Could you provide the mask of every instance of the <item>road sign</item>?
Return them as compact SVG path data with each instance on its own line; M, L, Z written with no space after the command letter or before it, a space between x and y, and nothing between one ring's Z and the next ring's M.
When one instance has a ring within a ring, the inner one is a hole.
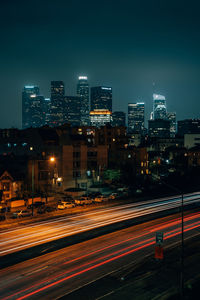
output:
M163 259L164 257L163 251L163 247L159 245L157 246L155 246L155 258L158 259Z
M163 232L156 232L156 244L159 245L163 243Z

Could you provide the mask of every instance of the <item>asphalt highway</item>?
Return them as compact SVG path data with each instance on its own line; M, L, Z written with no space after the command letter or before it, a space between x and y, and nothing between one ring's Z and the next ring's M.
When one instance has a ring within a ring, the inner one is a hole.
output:
M70 295L70 299L73 299L73 292L80 288L93 282L109 274L116 274L131 265L136 264L145 257L154 255L155 239L156 232L160 231L164 233L164 249L173 244L180 248L181 225L180 214L178 215L170 216L160 219L131 227L71 246L62 249L15 265L2 270L0 274L0 299L57 299L62 296ZM186 239L192 236L199 235L200 221L200 212L188 212L184 219L184 238ZM102 286L101 296L104 296L104 287ZM96 299L96 296L88 298L89 299Z
M175 196L173 197L169 197L141 202L139 203L133 203L110 207L100 208L94 211L87 212L72 216L66 216L52 219L47 221L43 221L23 226L19 228L6 230L0 232L1 247L0 250L0 256L2 256L37 245L64 237L69 236L89 230L110 224L147 215L181 206L181 200L180 196ZM190 194L184 195L184 205L199 202L200 200L200 193L194 193Z

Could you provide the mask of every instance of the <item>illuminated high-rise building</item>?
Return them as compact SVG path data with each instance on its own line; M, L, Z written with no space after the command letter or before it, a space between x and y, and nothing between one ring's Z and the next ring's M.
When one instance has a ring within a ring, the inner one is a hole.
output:
M43 106L44 118L44 124L49 125L50 125L51 119L51 99L49 98L44 98Z
M154 120L159 119L166 119L167 115L166 101L165 96L157 94L154 93L153 96L153 118Z
M112 111L112 88L110 87L99 86L97 87L92 87L91 90L91 111L102 109Z
M63 124L64 122L64 94L65 96L64 82L62 81L51 81L51 120L50 125L53 127L59 126Z
M90 111L90 120L91 126L100 127L111 123L111 120L112 112L106 109L96 109L92 111Z
M36 97L39 96L39 87L34 85L26 85L23 90L22 95L22 128L28 128L32 126L32 105Z
M170 121L170 133L171 137L174 137L176 133L176 126L177 128L176 121L176 112L167 112L167 117L166 119Z
M78 96L65 96L64 99L65 104L64 105L64 123L70 123L72 127L73 126L80 126L81 124L81 105L82 97Z
M112 113L112 125L113 127L118 126L125 126L126 122L126 114L124 112L120 111L116 111Z
M43 104L44 106L44 96L40 95L36 95L36 96L31 97L30 110L30 127L37 128L42 127L45 123L45 115L43 109L44 109Z
M145 109L145 105L143 102L140 102L136 103L129 103L128 106L128 131L131 132L136 132L143 133L144 131L144 119Z
M86 126L89 125L89 88L88 80L87 76L79 76L78 80L77 89L77 95L81 97L81 124L82 126Z

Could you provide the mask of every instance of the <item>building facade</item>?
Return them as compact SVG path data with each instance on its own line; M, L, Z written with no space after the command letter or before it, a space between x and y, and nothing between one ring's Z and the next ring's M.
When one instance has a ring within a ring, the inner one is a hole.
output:
M107 87L100 86L96 87L92 87L91 90L91 111L93 111L97 109L101 109L108 110L112 112L112 89L111 87Z
M77 95L81 97L81 124L82 126L86 126L89 125L89 88L88 80L87 76L79 76L78 80L77 89Z
M200 133L196 133L198 134L185 134L184 137L184 147L188 149L193 148L191 147L196 147L196 146L200 147Z
M168 120L161 119L157 119L155 120L149 120L149 136L151 137L168 138L170 137L170 121Z
M176 133L176 126L177 128L176 121L176 112L167 112L167 120L171 121L170 122L170 133L171 137L174 137Z
M129 103L128 106L128 131L131 132L137 132L142 133L144 130L144 119L145 109L145 105L143 102L140 102L136 103Z
M126 114L124 112L120 111L116 111L112 113L112 125L113 127L118 126L125 126L126 122Z
M63 189L71 187L77 187L86 189L93 183L100 180L104 169L107 167L108 161L108 151L107 146L100 145L95 147L89 147L86 145L77 145L64 145L62 153L62 167Z
M44 97L40 95L34 96L34 94L31 98L30 107L30 127L37 128L42 127L45 123L44 105Z
M184 119L186 120L182 120L178 121L178 135L183 136L185 135L183 134L191 134L200 133L200 119Z
M49 98L44 98L43 108L44 118L44 124L46 125L50 125L51 119L51 99Z
M39 87L34 85L26 85L23 90L22 95L22 127L23 129L31 127L32 109L31 110L33 99L35 99L38 95L39 97Z
M64 123L70 123L72 127L73 126L80 126L81 124L81 105L82 97L78 96L65 96L64 99Z
M112 114L111 111L104 109L96 109L92 111L90 111L90 120L91 126L100 127L111 123L111 118Z
M64 82L62 81L51 81L51 120L50 125L53 127L59 126L63 124L64 122L64 94L65 96Z
M166 119L167 113L166 100L165 96L158 94L153 94L153 118L154 120L159 119Z

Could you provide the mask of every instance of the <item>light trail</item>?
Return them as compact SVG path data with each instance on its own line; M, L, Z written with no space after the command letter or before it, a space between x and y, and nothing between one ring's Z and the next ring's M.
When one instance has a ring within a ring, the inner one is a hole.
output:
M55 278L55 276L44 281L34 285L26 289L17 292L11 295L4 298L4 300L12 298L19 295L19 299L24 299L57 285L62 282L104 265L108 263L140 250L145 248L151 245L155 244L155 237L151 237L145 240L121 249L110 253L81 265L69 270L66 272L58 274ZM87 256L98 253L99 252L116 246L138 238L147 234L145 233L126 240L122 242L116 243L107 247L104 247L79 258L80 259ZM165 240L169 239L176 236L180 234L181 232L180 228L165 233ZM196 221L191 224L186 224L184 232L187 232L196 228L200 228L200 221ZM186 221L195 221L199 216L199 214L190 215L184 219ZM180 223L180 220L175 221L173 218L172 222L167 223L162 225L166 227L171 227L175 225ZM45 284L51 280L55 281L39 288L42 284ZM154 231L158 230L160 227L159 223L155 228ZM29 292L28 294L20 296L20 294L27 292L28 290ZM34 292L29 290L36 288L38 287ZM69 273L76 271L78 271L72 274ZM74 262L72 260L66 263ZM58 279L62 276L66 277ZM84 268L84 271L79 269ZM149 229L151 229L152 225Z
M97 217L92 221L89 217L91 214L88 215L88 218L77 220L67 224L63 224L55 226L55 223L53 228L46 228L43 231L43 227L33 233L29 233L28 236L24 233L19 236L20 237L14 238L13 237L5 238L1 243L1 247L6 246L6 248L0 251L0 255L4 255L13 252L18 251L25 248L31 247L47 242L86 231L108 225L142 216L151 214L173 208L177 206L177 202L181 198L170 198L171 202L166 205L166 198L163 199L159 199L158 203L153 200L149 201L150 206L148 207L146 201L144 205L134 204L122 205L126 209L120 210L121 206L117 208L117 213L115 208L109 209L107 213L103 214L103 216L98 213L98 217ZM186 196L186 201L199 201L199 193L194 195ZM14 247L11 245L15 242L23 243ZM36 241L30 241L31 238L36 238ZM50 234L51 232L51 236L47 237L49 231ZM108 210L104 209L103 211L105 212ZM95 211L92 215L96 215ZM152 203L155 205L152 208ZM132 209L133 205L136 208ZM60 233L61 229L64 232ZM76 229L73 227L79 227ZM28 237L28 243L26 240Z

